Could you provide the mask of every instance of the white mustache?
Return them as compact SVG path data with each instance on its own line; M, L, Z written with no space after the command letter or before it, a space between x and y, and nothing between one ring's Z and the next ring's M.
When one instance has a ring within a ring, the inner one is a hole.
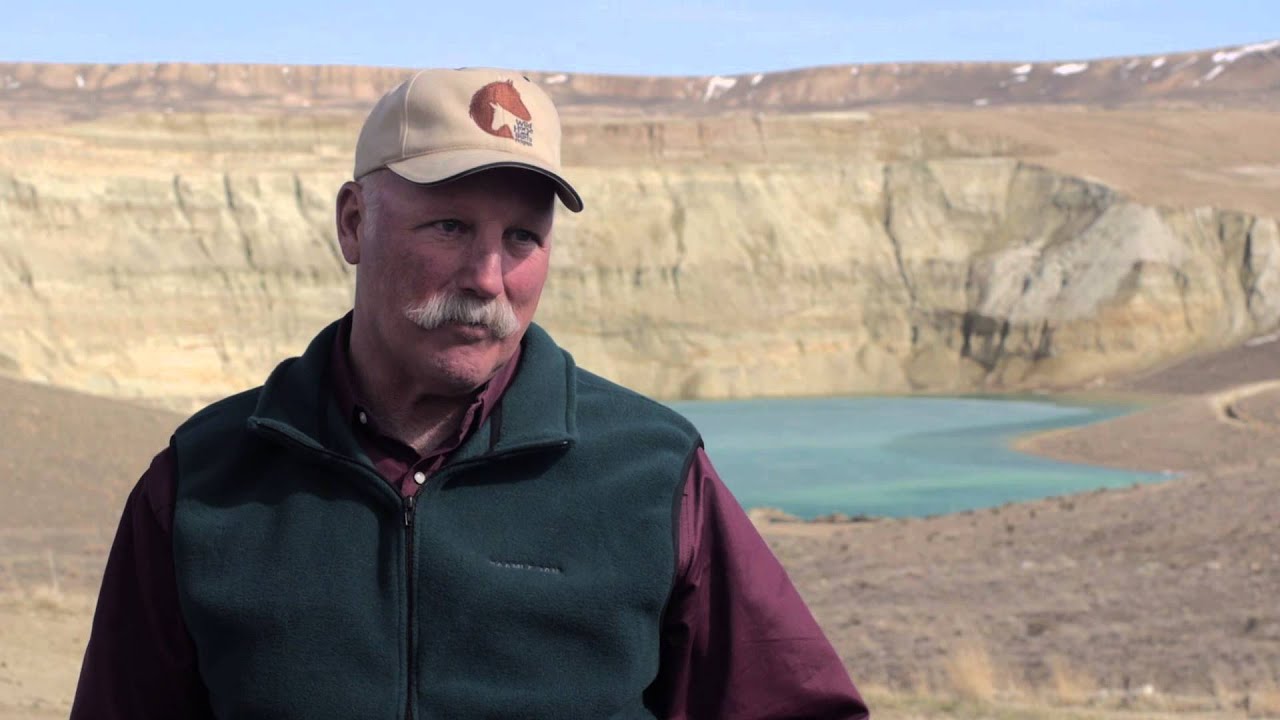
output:
M406 308L406 317L423 329L430 330L454 323L484 326L498 339L504 339L517 331L520 323L509 303L496 298L486 301L463 295L443 293L431 297L422 304Z

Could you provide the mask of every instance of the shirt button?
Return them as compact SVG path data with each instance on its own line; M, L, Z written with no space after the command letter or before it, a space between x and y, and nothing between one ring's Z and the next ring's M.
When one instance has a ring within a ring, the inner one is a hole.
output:
M359 422L363 425L367 424L368 420L367 414L363 411L359 411L358 418Z
M416 483L420 485L424 483L426 479L425 473L421 471L416 471L413 476Z

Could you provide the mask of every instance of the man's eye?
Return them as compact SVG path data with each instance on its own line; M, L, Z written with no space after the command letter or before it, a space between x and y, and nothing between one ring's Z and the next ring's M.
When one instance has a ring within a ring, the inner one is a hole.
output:
M460 221L449 219L445 219L435 223L438 229L448 234L455 234L461 232L465 229L465 225Z
M540 244L541 239L536 233L521 229L516 229L511 231L510 235L512 239L519 243Z

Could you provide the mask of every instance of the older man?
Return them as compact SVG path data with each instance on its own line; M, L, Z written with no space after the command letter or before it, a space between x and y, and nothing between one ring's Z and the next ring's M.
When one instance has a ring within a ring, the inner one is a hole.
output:
M490 70L422 71L378 101L359 136L353 177L338 192L336 219L342 254L357 269L353 311L321 332L301 357L284 361L261 387L217 402L180 426L131 494L107 566L72 718L862 718L867 712L842 665L783 571L712 468L695 428L671 410L579 368L533 320L548 270L556 198L577 213L583 202L559 169L559 117L546 93L520 75Z

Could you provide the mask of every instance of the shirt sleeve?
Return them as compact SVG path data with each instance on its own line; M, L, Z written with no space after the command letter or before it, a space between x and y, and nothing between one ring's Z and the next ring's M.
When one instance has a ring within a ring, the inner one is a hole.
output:
M175 481L173 452L169 448L158 454L128 497L106 566L71 714L71 720L98 720L168 718L212 718L206 691L197 672L195 650L179 610L172 549L172 524Z
M664 622L659 675L647 698L662 717L684 720L735 720L775 718L804 718L813 720L866 719L870 714L837 653L823 633L784 570L737 501L721 481L704 451L699 447L689 470L681 503L677 577Z

